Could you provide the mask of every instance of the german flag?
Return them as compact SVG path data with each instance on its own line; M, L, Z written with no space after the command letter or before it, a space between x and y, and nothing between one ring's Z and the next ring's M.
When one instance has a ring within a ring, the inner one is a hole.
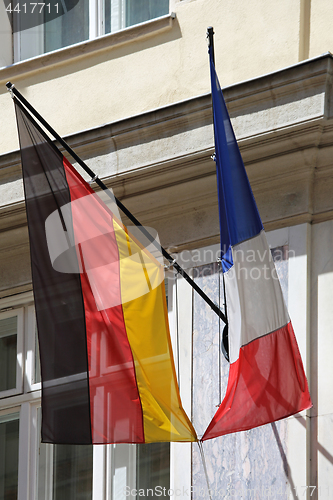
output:
M30 244L32 275L40 351L42 382L42 441L49 443L86 444L167 442L172 441L197 441L196 434L181 404L175 371L169 331L164 284L164 272L162 264L134 238L61 153L20 102L14 98L19 134Z

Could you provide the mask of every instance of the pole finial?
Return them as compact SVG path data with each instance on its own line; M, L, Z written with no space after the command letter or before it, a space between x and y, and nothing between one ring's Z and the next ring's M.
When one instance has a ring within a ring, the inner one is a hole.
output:
M212 57L214 65L215 65L214 45L214 31L213 27L208 27L207 29L207 33L208 47L211 49Z
M12 98L14 98L14 95L13 90L15 87L15 85L8 81L6 84L7 89L9 92Z
M213 26L212 28L211 26L207 28L207 37L209 37L213 35L214 35L214 31Z

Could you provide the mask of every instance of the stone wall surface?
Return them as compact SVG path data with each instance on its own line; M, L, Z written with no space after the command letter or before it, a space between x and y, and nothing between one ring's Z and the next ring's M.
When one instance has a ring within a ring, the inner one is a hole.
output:
M293 493L294 484L288 460L288 433L290 418L247 431L224 436L203 442L203 448L207 469L209 485L213 493L213 498L238 498L261 500L265 498L286 499ZM193 423L200 437L203 434L225 393L228 377L229 365L221 353L220 345L223 323L219 326L218 318L203 301L200 297L194 294L193 303L193 370L192 413ZM224 304L222 278L217 264L212 263L196 268L194 274L197 284L217 303ZM193 499L208 498L207 484L201 455L197 446L192 444L192 473ZM287 301L288 287L288 260L284 258L287 254L287 248L273 248L277 270L285 298Z

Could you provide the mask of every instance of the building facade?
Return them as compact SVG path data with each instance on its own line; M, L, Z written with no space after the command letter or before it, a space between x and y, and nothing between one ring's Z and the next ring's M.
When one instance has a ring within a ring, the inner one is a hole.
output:
M71 499L114 500L143 497L196 499L209 497L206 478L198 446L185 443L142 445L53 446L40 443L40 376L30 266L29 246L14 107L4 84L10 80L143 224L156 229L163 244L215 302L223 304L223 290L218 262L219 229L214 152L208 57L205 38L207 26L214 26L216 66L249 178L271 247L308 378L313 409L269 425L205 442L203 446L212 498L333 499L333 401L332 392L333 310L331 305L333 292L333 135L332 114L333 35L330 29L330 3L326 0L307 0L274 2L215 0L144 0L140 4L129 0L80 0L67 16L20 32L6 14L7 1L0 5L0 332L0 499L39 500ZM204 432L225 392L229 368L220 350L222 323L187 283L170 269L166 274L169 317L177 373L183 405L200 436Z

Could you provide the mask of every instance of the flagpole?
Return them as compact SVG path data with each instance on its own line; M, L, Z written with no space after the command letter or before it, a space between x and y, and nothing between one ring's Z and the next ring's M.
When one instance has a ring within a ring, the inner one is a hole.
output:
M224 299L224 307L225 321L224 319L225 326L223 330L222 341L222 351L225 358L229 363L229 354L227 346L228 344L227 339L228 341L228 326L227 303L226 298L225 281L224 274L221 268L222 274L223 287ZM215 67L214 37L214 31L213 27L208 27L207 32L208 48L210 49L213 63ZM215 126L214 128L214 143L215 141ZM212 113L213 119L214 124L214 112ZM215 158L215 153L214 156Z
M156 243L155 239L130 211L126 208L120 200L110 193L108 188L88 166L50 125L46 121L24 97L11 82L7 82L6 87L37 119L69 153L72 157L96 183L100 188L104 190L109 197L114 200L119 208L129 219L133 224L137 226L146 237L162 254L170 264L192 287L221 319L226 323L227 321L225 315L220 309L204 292L175 260L164 248Z

